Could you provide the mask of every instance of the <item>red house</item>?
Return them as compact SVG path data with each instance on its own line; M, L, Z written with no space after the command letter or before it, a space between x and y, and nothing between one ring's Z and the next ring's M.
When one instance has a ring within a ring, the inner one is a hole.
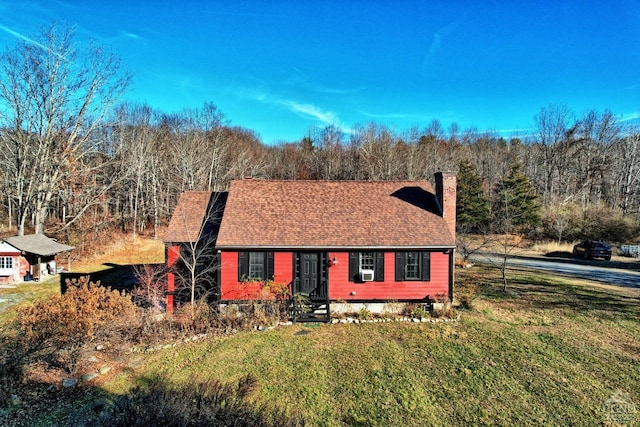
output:
M218 299L222 303L256 298L265 280L287 284L292 295L302 294L318 313L328 316L331 311L343 311L364 306L372 312L381 311L388 303L425 302L441 297L452 299L453 295L456 210L456 179L454 174L440 172L435 175L436 189L427 181L274 181L249 179L232 182L223 203L216 203L220 196L201 197L197 211L192 228L199 228L209 220L216 223L212 236L217 254L218 272L217 283ZM182 197L175 212L184 212L183 200L193 202L195 197ZM169 227L183 221L184 215L174 214ZM167 245L168 260L171 264L171 253L177 246ZM217 215L207 214L215 204Z

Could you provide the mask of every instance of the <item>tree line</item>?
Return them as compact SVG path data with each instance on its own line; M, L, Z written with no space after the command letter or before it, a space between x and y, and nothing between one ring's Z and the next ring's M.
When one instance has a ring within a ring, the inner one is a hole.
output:
M0 219L4 229L62 234L71 243L101 229L119 228L128 233L157 233L168 220L181 192L189 190L224 191L231 180L241 178L343 180L407 180L430 179L435 170L459 172L460 204L460 226L477 231L496 228L502 186L516 171L530 183L526 191L532 193L531 205L539 215L527 223L526 231L535 235L563 239L609 236L621 240L635 238L639 220L640 174L640 128L620 122L611 111L588 111L578 115L562 105L545 105L534 118L530 134L505 139L493 131L461 130L455 123L445 127L436 119L426 127L397 130L375 122L358 125L348 135L335 125L308 131L300 140L265 146L254 131L233 125L213 103L169 114L141 103L118 103L132 77L123 70L116 56L98 47L82 49L75 44L73 30L51 26L35 37L37 45L25 40L2 55L0 65ZM466 190L483 199L475 202L487 207L479 219L465 203Z

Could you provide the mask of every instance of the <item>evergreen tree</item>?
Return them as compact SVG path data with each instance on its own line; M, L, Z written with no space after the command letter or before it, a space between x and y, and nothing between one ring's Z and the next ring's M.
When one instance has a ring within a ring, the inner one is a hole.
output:
M462 160L459 164L459 169L457 177L457 206L456 210L457 222L460 230L472 232L476 232L483 228L488 222L489 216L489 200L485 195L482 188L482 180L477 173L475 167L467 160Z
M536 226L540 220L540 207L538 203L534 188L527 176L522 171L522 164L516 160L512 165L508 176L503 179L498 183L495 191L496 195L494 206L496 225L503 231L522 231Z
M302 139L300 144L303 152L306 153L311 153L313 152L315 148L313 144L313 140L309 134L308 136L306 136Z

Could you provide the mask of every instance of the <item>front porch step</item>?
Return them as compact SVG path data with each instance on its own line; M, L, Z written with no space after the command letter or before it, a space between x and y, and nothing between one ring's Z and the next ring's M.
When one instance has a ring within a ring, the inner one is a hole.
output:
M292 307L292 318L294 322L330 322L330 308L328 302L310 302L301 307Z

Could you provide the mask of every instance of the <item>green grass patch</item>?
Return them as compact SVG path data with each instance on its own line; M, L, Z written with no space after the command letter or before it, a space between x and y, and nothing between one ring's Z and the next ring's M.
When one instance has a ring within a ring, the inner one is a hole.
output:
M25 282L17 284L15 288L0 288L0 324L0 328L2 328L16 318L17 310L20 307L38 301L47 299L52 296L60 293L60 285L58 276L52 276L43 281L37 282Z
M458 282L473 281L482 289L471 310L463 312L460 322L444 324L389 323L323 325L311 328L300 325L263 332L245 332L150 355L140 367L104 387L112 393L126 393L127 387L144 383L150 378L161 377L175 384L186 384L198 379L234 381L247 374L258 378L258 390L251 396L257 403L274 404L283 410L302 415L310 425L416 426L435 425L592 425L602 423L604 402L618 390L625 392L636 405L640 404L640 320L640 296L637 291L580 283L527 272L515 273L508 294L501 291L494 271L487 269L458 275Z

